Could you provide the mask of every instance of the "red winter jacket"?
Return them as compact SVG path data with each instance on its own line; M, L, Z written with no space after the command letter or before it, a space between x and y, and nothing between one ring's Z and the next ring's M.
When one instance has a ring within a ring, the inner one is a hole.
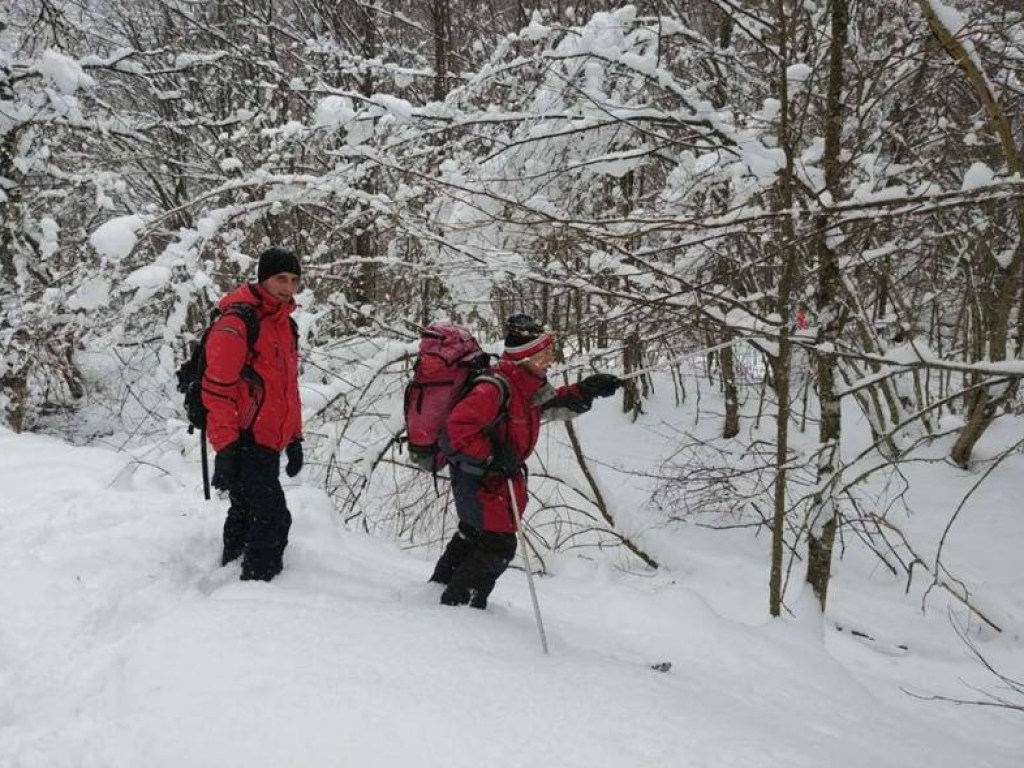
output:
M498 421L498 437L501 442L510 442L521 462L525 462L535 448L539 435L543 405L534 403L534 398L548 382L531 374L523 367L503 357L496 367L497 373L509 383L507 417ZM492 445L485 431L499 416L501 393L495 384L480 382L452 408L446 423L446 431L452 454L458 454L483 464L491 457ZM499 532L512 532L516 531L513 513L509 504L506 479L497 475L485 474L475 497L483 509L483 530ZM525 512L527 498L526 477L520 472L513 481L520 515ZM567 398L585 402L583 410L590 406L575 384L556 389L554 403Z
M256 284L246 284L224 297L218 305L222 311L236 303L254 305L260 324L259 336L250 357L245 320L236 314L224 314L214 324L206 341L206 367L202 383L202 399L207 411L207 436L217 452L237 440L241 431L251 430L255 443L279 451L302 435L301 408L298 387L298 349L289 318L296 306L293 300L284 305ZM243 370L248 363L255 377Z

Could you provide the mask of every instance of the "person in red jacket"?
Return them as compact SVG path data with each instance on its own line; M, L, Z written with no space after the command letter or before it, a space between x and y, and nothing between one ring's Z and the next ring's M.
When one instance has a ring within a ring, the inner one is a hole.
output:
M610 397L623 382L613 374L594 374L576 384L555 388L546 380L546 372L554 360L553 339L530 315L516 314L508 320L504 351L494 371L507 385L507 401L502 409L503 393L498 383L485 379L478 382L453 408L446 422L444 437L459 524L456 532L438 561L430 580L446 585L439 602L448 605L469 605L483 610L496 583L516 552L516 522L508 491L510 479L520 514L527 508L527 485L523 467L537 444L542 415L565 418L589 411L594 397Z
M206 366L202 381L202 401L207 410L207 435L216 453L212 486L229 493L230 505L223 531L223 566L242 556L241 579L269 581L282 570L291 518L279 478L280 453L286 451L288 477L296 476L303 464L301 407L299 394L297 335L291 315L296 305L293 297L299 286L301 269L298 258L287 250L272 247L259 257L258 282L246 284L225 296L218 305L222 313L211 328L206 344ZM256 343L250 348L246 320L236 307L246 304L260 323Z

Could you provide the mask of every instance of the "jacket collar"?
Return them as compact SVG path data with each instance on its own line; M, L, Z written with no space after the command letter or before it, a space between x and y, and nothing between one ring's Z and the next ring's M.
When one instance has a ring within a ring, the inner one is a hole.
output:
M508 379L514 389L523 395L526 399L531 401L538 391L548 384L547 379L535 376L529 372L522 366L507 358L503 357L498 361L497 370Z
M254 306L259 317L267 317L278 316L284 318L291 314L298 307L293 299L286 303L279 301L256 283L248 283L242 285L221 299L218 306L223 310L232 305L243 304Z
M281 314L288 315L292 313L296 307L295 299L291 299L286 303L282 302L270 294L257 283L249 283L244 286L253 300L252 303L256 304L260 312L265 315Z

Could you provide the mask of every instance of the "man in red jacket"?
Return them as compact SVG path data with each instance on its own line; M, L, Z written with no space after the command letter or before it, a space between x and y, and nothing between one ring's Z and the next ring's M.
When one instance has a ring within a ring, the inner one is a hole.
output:
M430 580L447 585L440 602L449 606L466 604L483 609L498 577L504 572L516 551L516 522L508 491L510 479L521 515L527 504L526 477L522 468L537 444L542 414L564 419L588 411L595 397L610 397L623 382L613 374L594 374L573 385L555 388L546 381L547 370L553 362L553 337L528 315L518 313L508 320L505 350L494 372L507 384L507 400L499 384L485 379L477 383L452 409L445 426L445 438L459 527L438 562Z
M219 304L222 313L211 329L206 344L206 367L202 381L202 401L207 410L207 435L217 454L212 486L228 492L231 504L224 527L222 565L242 557L241 579L269 581L280 572L292 520L279 479L280 453L287 451L287 476L294 477L303 466L301 407L299 397L297 336L291 315L296 305L293 297L299 286L301 269L297 256L286 250L272 247L259 257L258 282L245 284L223 298ZM238 306L248 305L246 309L258 320L259 333L251 349L245 316Z

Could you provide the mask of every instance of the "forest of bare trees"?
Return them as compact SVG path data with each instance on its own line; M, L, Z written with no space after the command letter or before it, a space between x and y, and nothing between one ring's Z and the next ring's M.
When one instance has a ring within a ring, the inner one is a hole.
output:
M440 514L430 480L408 472L397 439L401 394L418 325L451 317L492 341L507 314L526 308L556 331L567 377L593 363L631 375L621 406L637 417L657 383L673 382L677 402L712 391L718 436L698 442L681 432L672 463L652 469L665 525L683 518L765 528L774 541L768 600L774 616L783 611L783 583L794 574L807 579L824 607L836 544L845 535L865 540L894 574L924 573L994 627L937 557L918 552L888 513L861 491L880 472L899 480L901 462L920 444L953 434L950 465L980 472L973 451L995 419L1021 410L1024 242L1024 4L1016 0L670 0L614 6L592 2L309 0L24 0L0 15L0 411L10 428L58 430L82 439L113 432L135 441L160 439L174 418L173 371L222 290L250 275L251 258L270 243L294 248L305 264L302 326L310 437L321 481L346 520L414 544L436 540ZM531 534L540 553L578 546L617 546L638 568L658 566L642 540L618 525L571 427L563 438L583 477L538 514ZM872 449L843 456L840 406L853 402L871 425ZM809 436L815 450L793 450L796 433Z

